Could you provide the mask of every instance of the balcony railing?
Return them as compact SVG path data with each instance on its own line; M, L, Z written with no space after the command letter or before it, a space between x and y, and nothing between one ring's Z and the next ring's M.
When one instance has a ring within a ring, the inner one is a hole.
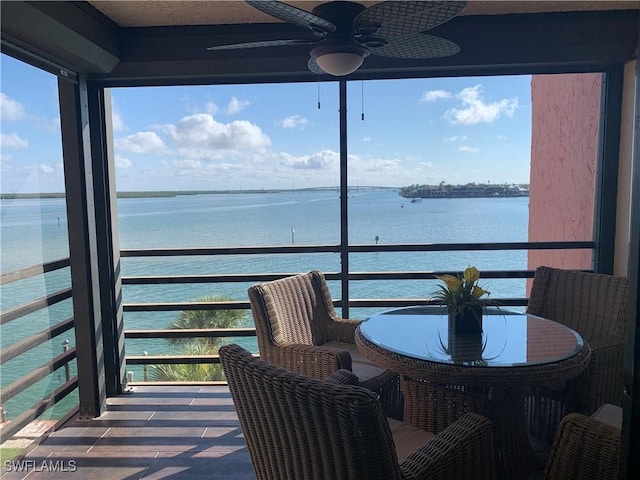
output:
M3 439L10 438L48 410L70 395L78 386L77 376L72 377L70 372L76 357L76 347L69 348L68 342L63 342L62 353L37 366L28 362L20 363L25 365L25 374L16 379L11 383L2 387L2 404L3 422L0 434ZM72 330L74 326L74 319L71 317L56 323L48 328L20 339L19 341L0 349L0 366L5 366L10 361L19 358L39 346L51 341ZM65 378L64 382L23 410L9 422L5 422L5 404L40 381L50 376L60 369L64 370ZM72 297L72 288L66 288L0 312L0 325L5 325L15 321L25 320L26 316L48 309ZM4 288L10 284L67 268L71 265L67 258L0 275L0 283Z
M66 374L64 382L4 425L1 431L3 438L9 438L73 392L78 386L78 377L70 375L71 367L75 370L76 348L68 348L59 355L34 368L25 368L25 374L2 389L2 403L15 397L40 380L62 368ZM452 271L326 271L325 275L329 283L339 282L342 287L340 294L334 298L335 307L348 312L349 308L388 308L430 303L426 298L349 298L349 286L355 282L429 280ZM351 245L346 248L347 255L381 253L521 250L558 250L595 249L595 242L525 242L503 243ZM164 249L122 249L121 258L211 256L250 257L254 255L309 255L327 253L346 253L340 245L296 245L271 247L178 248ZM126 275L122 277L123 291L132 286L138 285L259 283L285 277L298 272L280 272L276 273L245 273L190 275ZM125 340L185 338L223 338L238 339L256 337L255 327L237 328L187 329L124 329ZM250 310L248 300L204 302L191 301L130 303L123 304L124 315L134 312L179 312L193 310ZM74 318L68 318L0 349L0 366L47 342L73 330ZM0 323L4 325L22 318L29 314L49 308L73 296L69 287L1 312ZM182 364L219 363L218 355L129 355L125 357L126 365L149 366L163 364ZM3 274L0 279L3 286L14 282L70 267L69 258ZM483 270L483 279L530 279L535 274L532 270ZM527 297L493 298L498 305L524 307L528 301Z
M323 272L329 283L339 281L343 285L342 296L334 299L335 308L342 309L344 317L350 308L363 308L367 307L386 308L435 303L424 298L348 298L349 283L383 280L432 280L441 275L456 271L431 271ZM513 242L509 243L419 244L348 245L348 254L395 252L416 252L486 251L511 250L556 250L595 249L594 241L572 242ZM121 249L121 258L207 256L243 256L276 254L291 255L330 253L343 253L341 245L308 245L303 246L243 247L199 248L131 249ZM256 273L234 274L122 276L123 289L133 285L256 283L276 280L299 272L281 273ZM234 338L251 337L256 335L254 328L215 329L196 330L144 329L124 329L125 339L192 338ZM248 310L250 306L247 300L217 302L167 302L125 303L123 307L125 314L129 312L158 312L200 310ZM219 363L218 355L127 355L126 360L127 365ZM486 270L482 272L483 279L533 279L534 270ZM528 301L526 297L492 298L500 306L526 307Z

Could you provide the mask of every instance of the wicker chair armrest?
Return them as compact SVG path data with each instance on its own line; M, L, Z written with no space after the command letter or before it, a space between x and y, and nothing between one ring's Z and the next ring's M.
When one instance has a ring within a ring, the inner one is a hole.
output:
M404 479L466 480L470 478L477 480L493 480L496 476L491 423L486 417L470 413L463 416L422 447L411 454L399 464Z
M350 354L346 351L331 347L299 344L276 345L271 351L269 361L293 372L305 375L316 379L323 380L340 369L351 370L352 368Z
M353 344L355 343L355 332L358 326L363 320L353 320L340 318L338 317L328 323L327 329L328 341L334 341Z
M587 414L591 414L604 403L619 405L622 399L624 375L623 369L624 361L624 345L622 341L617 339L605 339L590 343L592 351L591 358L586 370L576 377L568 382L567 391L568 401L576 405L575 410Z
M350 371L344 369L340 369L327 377L323 382L334 385L359 385L359 380L357 375Z
M620 348L624 348L624 338L608 337L601 339L595 340L588 342L590 349L591 347L592 354L599 351Z
M603 480L611 480L618 479L619 471L619 461L621 438L621 433L619 429L578 413L571 413L564 418L561 423L552 445L544 475L545 480L570 480L582 478L597 478Z
M532 391L552 398L560 399L568 395L574 396L568 401L581 400L578 398L582 396L594 376L610 377L608 368L614 367L614 370L619 357L619 370L621 375L623 365L622 360L624 353L624 345L622 340L609 337L605 339L589 342L591 353L590 360L585 370L573 379L566 380L559 380L549 379L539 387L534 387ZM619 402L603 401L594 406L596 408L605 403L612 403L616 404ZM547 392L541 393L540 388Z

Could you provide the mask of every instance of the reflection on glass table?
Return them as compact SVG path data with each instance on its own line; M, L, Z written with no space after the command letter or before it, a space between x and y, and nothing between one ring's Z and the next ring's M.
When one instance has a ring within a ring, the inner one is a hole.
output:
M583 346L583 340L575 331L550 320L502 309L493 309L483 315L483 333L478 335L468 334L461 335L449 334L448 316L444 313L433 314L433 306L419 306L391 310L374 316L361 325L361 334L377 346L402 355L428 361L453 364L472 364L490 367L507 367L533 365L556 362L576 354Z

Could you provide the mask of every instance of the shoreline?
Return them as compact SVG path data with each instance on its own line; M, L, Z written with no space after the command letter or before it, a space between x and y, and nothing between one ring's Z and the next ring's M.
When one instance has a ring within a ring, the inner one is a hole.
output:
M320 192L332 191L339 192L341 187L312 187L310 188L288 189L271 189L203 190L175 191L122 191L116 193L117 198L152 198L173 197L187 195L199 195L244 194L266 194L289 193ZM65 193L61 192L50 192L46 193L4 193L0 194L0 199L52 199L65 198ZM349 187L349 191L399 191L400 187L370 186L364 187Z
M117 198L170 198L179 196L202 195L231 195L254 194L273 194L335 191L339 193L339 187L319 187L317 188L289 189L265 189L243 190L221 190L199 191L155 191L121 192L116 193ZM402 189L397 187L349 187L348 192L397 191L400 197L409 200L421 201L426 199L447 198L472 198L529 197L529 191L512 192L487 192L479 191L459 192L454 191L440 192L436 194L416 195L403 194ZM67 196L62 192L53 192L49 193L6 193L0 194L0 200L43 199L63 199Z

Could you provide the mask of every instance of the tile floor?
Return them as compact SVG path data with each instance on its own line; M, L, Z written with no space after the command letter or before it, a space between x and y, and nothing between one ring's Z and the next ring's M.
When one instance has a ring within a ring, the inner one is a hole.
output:
M124 480L153 479L194 480L207 478L213 480L235 480L256 479L229 391L227 386L135 386L131 393L108 399L108 412L96 419L87 421L72 420L33 447L27 449L24 457L17 463L1 466L0 473L1 480ZM533 443L543 463L549 446ZM529 480L541 479L540 472L536 472Z
M37 480L72 479L83 480L185 479L240 480L255 478L249 456L230 395L227 387L199 386L159 387L134 387L132 393L108 400L108 411L99 418L89 421L72 420L29 451L20 463L2 467L0 476L4 480L22 479Z

